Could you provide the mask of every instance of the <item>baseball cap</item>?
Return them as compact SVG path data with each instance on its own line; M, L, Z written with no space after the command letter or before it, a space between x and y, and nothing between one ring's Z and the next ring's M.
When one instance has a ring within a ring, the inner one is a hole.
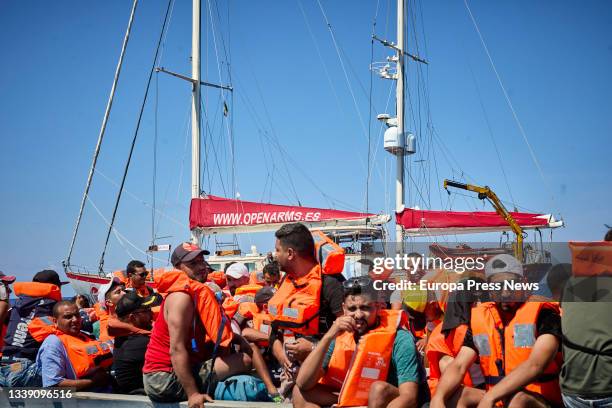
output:
M122 318L139 309L149 309L152 307L160 305L163 299L163 298L160 294L156 293L146 297L141 297L134 291L129 291L119 300L116 306L115 311L118 317Z
M7 284L13 283L16 279L16 277L14 276L5 275L1 270L0 273L0 281Z
M184 242L175 248L172 254L171 259L171 264L175 267L180 263L184 262L188 262L194 259L200 255L208 255L211 253L207 250L203 250L198 246L192 243L188 242Z
M59 287L62 285L68 284L70 282L64 282L60 281L60 278L57 272L53 270L42 270L34 275L32 282L46 283L53 284Z
M124 283L117 277L113 277L110 281L110 282L100 286L98 290L98 302L101 306L105 306L105 299L106 293L116 286Z
M275 290L271 287L264 287L260 289L255 293L254 302L257 304L261 304L268 303L268 302L273 296L275 292Z
M512 273L519 276L524 276L523 266L514 256L507 254L500 254L495 256L488 260L485 266L485 276L488 280L492 276L499 273Z
M235 279L239 279L246 276L248 277L249 273L248 269L245 264L238 262L236 262L229 266L225 273L226 275L231 277Z

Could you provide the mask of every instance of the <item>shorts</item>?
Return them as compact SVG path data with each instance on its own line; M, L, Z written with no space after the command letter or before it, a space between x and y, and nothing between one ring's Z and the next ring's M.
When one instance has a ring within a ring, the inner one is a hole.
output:
M175 402L186 401L188 398L179 380L174 371L169 372L159 371L157 372L145 373L143 376L143 383L145 392L150 399L155 402ZM192 368L192 373L196 381L198 389L201 393L212 392L211 398L214 398L214 389L216 382L212 368L212 358L205 362Z

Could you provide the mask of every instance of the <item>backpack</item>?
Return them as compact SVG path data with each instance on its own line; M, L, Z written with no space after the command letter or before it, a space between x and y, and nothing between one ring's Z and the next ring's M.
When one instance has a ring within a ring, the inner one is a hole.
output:
M270 402L271 400L267 392L265 385L261 379L248 375L235 375L217 383L214 395L215 400L253 401L266 402Z

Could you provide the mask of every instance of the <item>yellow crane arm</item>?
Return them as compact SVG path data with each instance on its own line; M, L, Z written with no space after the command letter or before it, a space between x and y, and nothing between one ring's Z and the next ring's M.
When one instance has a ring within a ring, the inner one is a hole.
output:
M523 230L521 227L507 210L494 192L487 186L483 187L454 181L445 179L444 182L444 188L452 187L474 192L478 194L478 198L482 200L487 199L495 209L498 214L507 222L516 236L515 256L519 261L523 262Z

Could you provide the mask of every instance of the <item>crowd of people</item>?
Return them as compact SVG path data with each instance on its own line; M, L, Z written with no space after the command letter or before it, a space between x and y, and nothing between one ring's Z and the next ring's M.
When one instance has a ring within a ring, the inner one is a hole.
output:
M275 234L275 253L261 271L251 271L240 262L227 264L224 271L215 271L205 258L210 253L187 241L175 247L170 259L174 269L155 276L155 290L149 286L151 276L144 263L134 260L97 290L97 300L79 295L70 300L62 299L62 280L54 270L38 271L30 282L21 282L0 272L0 387L63 387L88 391L146 395L154 402L188 401L188 407L201 407L217 398L250 401L291 402L295 407L358 406L381 407L558 407L612 407L612 323L608 306L612 299L612 276L576 276L570 264L554 266L546 275L551 293L543 295L504 290L489 292L465 291L450 293L386 293L376 290L370 262L362 261L362 275L347 279L335 268L329 268L318 256L313 235L302 223L284 224ZM481 276L465 277L490 284L525 281L526 270L512 255L500 254L488 260ZM612 230L598 246L612 252ZM17 297L12 307L8 299L11 292Z

